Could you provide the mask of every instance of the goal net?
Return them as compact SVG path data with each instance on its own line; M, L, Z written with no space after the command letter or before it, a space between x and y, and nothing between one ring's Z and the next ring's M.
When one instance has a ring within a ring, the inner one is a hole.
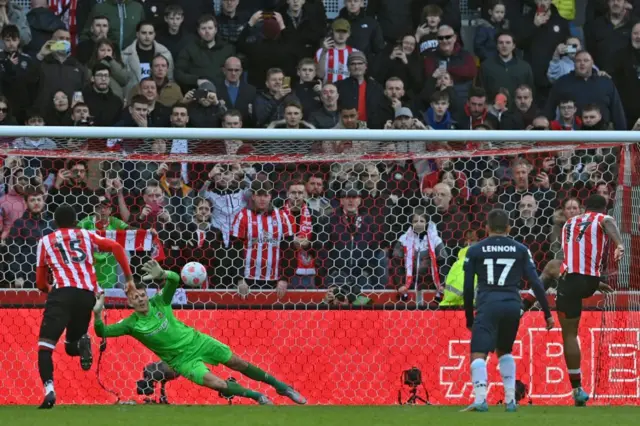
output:
M180 136L127 138L99 137L80 139L3 134L0 155L2 166L0 273L0 404L38 404L43 394L37 371L37 338L45 296L35 289L36 241L53 229L52 211L63 202L75 206L81 226L119 240L126 247L135 274L147 260L158 259L165 269L178 272L190 260L206 266L209 280L199 288L180 288L173 299L177 318L229 345L235 353L295 387L314 404L394 404L427 401L433 404L467 404L472 392L468 370L470 333L466 330L461 298L463 249L484 237L485 214L499 206L512 214L512 236L530 247L539 272L560 254L559 231L567 218L579 213L585 199L596 192L609 200L610 212L619 222L628 249L621 263L606 262L606 279L617 291L609 297L598 293L586 301L580 330L584 386L598 404L640 404L640 325L639 228L639 156L636 144L598 142L402 142L401 130L395 142L307 140L253 141L234 138L186 139ZM128 336L109 340L104 353L99 352L100 341L90 328L96 361L91 371L84 373L59 343L54 355L57 397L60 403L107 404L119 401L224 404L228 401L173 374L152 353ZM571 390L564 364L560 330L545 331L540 312L525 313L514 350L520 380L533 404L568 404ZM111 255L95 254L97 277L107 296L107 323L114 323L130 314L124 297L122 272ZM268 394L272 390L222 366L212 368L215 374ZM503 398L496 360L489 357L490 403ZM275 208L294 224L291 238L275 216L263 215L261 224L245 217ZM154 295L158 285L151 284L147 292ZM404 374L413 367L422 375Z

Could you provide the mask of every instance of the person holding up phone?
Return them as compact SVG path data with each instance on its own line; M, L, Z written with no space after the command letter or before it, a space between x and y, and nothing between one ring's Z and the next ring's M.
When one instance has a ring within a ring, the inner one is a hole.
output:
M576 53L582 49L582 45L580 39L573 37L569 37L562 43L558 44L548 65L547 76L550 82L553 83L563 76L574 70L575 66L574 62Z
M7 98L17 121L21 123L25 121L26 117L26 113L36 99L37 89L37 83L39 76L39 71L36 63L33 58L22 52L20 48L21 40L19 30L17 26L11 24L3 25L0 37L4 45L4 49L0 54L0 65L4 71L2 88L2 92Z
M64 92L70 99L75 92L81 92L90 82L90 74L86 67L78 62L79 61L71 56L71 39L69 31L61 29L54 32L52 39L44 44L37 57L40 62L40 77L38 89L38 96L34 106L37 110L46 111L55 93L60 90Z
M517 26L519 47L524 51L523 59L530 64L534 74L536 102L542 106L548 96L551 85L546 75L549 64L553 57L553 47L565 41L570 35L569 22L560 15L556 6L552 4L551 0L535 0L536 8L531 10L519 19L520 25Z
M316 53L317 73L317 77L321 79L326 83L334 83L345 79L350 76L347 64L349 56L358 50L346 44L351 35L351 26L348 20L340 18L333 22L330 35L324 39L322 46Z
M422 9L422 24L417 27L415 37L419 46L419 51L421 55L426 55L427 53L435 51L438 45L437 32L442 20L443 10L437 4L429 4Z

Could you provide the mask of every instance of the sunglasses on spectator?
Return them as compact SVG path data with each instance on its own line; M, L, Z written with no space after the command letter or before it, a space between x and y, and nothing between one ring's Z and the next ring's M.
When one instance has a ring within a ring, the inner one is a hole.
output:
M455 36L452 34L448 34L450 35L441 35L437 37L437 39L442 41L443 40L449 40L453 38Z
M0 107L0 113L6 113L8 112L8 108L6 107Z

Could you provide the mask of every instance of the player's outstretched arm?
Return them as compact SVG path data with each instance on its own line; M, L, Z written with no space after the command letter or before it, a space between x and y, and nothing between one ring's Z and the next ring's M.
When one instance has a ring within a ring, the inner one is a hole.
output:
M475 294L474 289L475 279L476 273L471 250L468 250L464 263L464 283L463 292L464 306L467 325L468 329L472 327L474 319L474 298Z
M622 258L625 249L620 231L614 218L610 216L606 216L602 222L602 227L605 232L614 243L616 247L614 256L616 261L618 261Z
M553 328L553 317L550 310L544 287L537 273L533 259L529 250L526 248L524 267L525 276L530 284L537 300L538 301L547 321L547 328L549 329Z
M143 281L166 281L162 290L162 301L167 305L171 305L175 293L181 281L180 276L176 273L171 271L163 270L159 263L153 260L146 263L142 266L142 270L146 273L143 277Z
M133 278L128 259L124 248L114 240L109 239L90 233L92 242L103 252L111 252L121 267L125 276L125 280L127 283L127 292L132 288L136 288L133 282Z
M101 294L97 299L93 309L94 313L94 329L97 336L102 337L116 337L129 334L130 328L129 321L131 317L112 325L106 325L103 321L102 315L104 308L104 294Z

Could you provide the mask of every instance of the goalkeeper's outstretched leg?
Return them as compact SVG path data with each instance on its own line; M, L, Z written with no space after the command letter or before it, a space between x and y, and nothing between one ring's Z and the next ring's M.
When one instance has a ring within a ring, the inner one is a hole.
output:
M140 283L127 292L128 302L135 312L116 324L106 326L101 318L104 307L104 294L99 297L93 309L95 314L94 329L98 337L115 337L125 335L133 336L162 359L169 360L168 364L173 372L197 384L217 391L225 397L242 396L250 398L262 405L272 404L268 397L260 393L244 388L233 380L224 381L210 372L207 364L216 366L222 364L254 380L266 383L274 387L279 395L284 395L298 404L305 404L307 400L290 386L281 382L266 372L234 355L229 347L210 336L199 332L187 326L175 318L171 304L176 290L180 282L180 275L170 271L164 271L156 261L146 262L142 269L146 274L144 280L164 281L164 289L149 300L145 285ZM148 330L156 330L152 339L148 338ZM139 318L144 318L144 327L139 326ZM147 381L141 385L147 385Z
M266 383L272 386L278 394L287 397L297 404L303 405L307 403L307 400L298 392L294 390L291 386L279 381L268 373L233 354L232 357L224 365L233 370L237 371L253 380Z

